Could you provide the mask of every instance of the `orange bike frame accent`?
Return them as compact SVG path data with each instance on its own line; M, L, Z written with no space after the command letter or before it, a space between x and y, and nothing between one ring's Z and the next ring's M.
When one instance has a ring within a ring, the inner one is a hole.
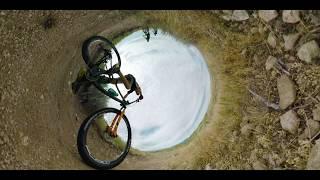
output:
M123 108L123 109L120 114L117 114L113 120L111 125L108 129L107 127L107 132L110 133L111 136L113 137L117 137L117 129L121 119L122 119L123 116L125 112L126 108Z

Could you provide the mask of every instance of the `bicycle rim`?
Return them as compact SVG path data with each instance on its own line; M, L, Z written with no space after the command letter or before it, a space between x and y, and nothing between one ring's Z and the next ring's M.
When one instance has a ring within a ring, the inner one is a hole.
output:
M86 120L83 124L79 132L78 137L78 146L79 152L81 156L87 164L97 169L109 169L114 167L121 163L124 159L129 151L131 143L131 131L129 123L125 115L120 121L117 132L117 137L113 137L108 133L106 131L106 127L111 125L114 118L121 111L111 108L106 108L108 109L101 110L95 113Z
M95 64L99 60L103 57L104 53L101 49L98 48L100 44L105 49L110 50L112 57L112 61L109 61L109 64L103 64L108 66L110 67L100 67L103 68L107 69L109 68L113 65L118 63L121 67L121 61L120 56L116 48L111 41L101 36L93 36L85 40L85 41L82 46L82 56L86 64L90 67Z

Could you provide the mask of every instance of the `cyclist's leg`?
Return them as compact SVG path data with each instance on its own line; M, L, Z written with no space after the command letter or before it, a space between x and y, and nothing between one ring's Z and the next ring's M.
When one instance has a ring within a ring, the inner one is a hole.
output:
M81 98L81 103L85 103L88 102L89 96L89 88L92 84L92 83L86 80L82 82L81 83L81 89L79 95Z
M80 69L77 76L76 80L72 83L72 90L74 94L76 94L81 86L83 82L87 81L86 80L85 75L86 71L85 68L80 68Z
M103 116L102 116L98 117L98 119L96 120L96 124L100 135L103 136L104 132L106 131L107 125L107 124Z
M111 143L113 144L115 139L113 139L107 131L108 126L110 127L107 123L104 117L102 116L100 116L95 122L95 123L97 127L98 132L101 138L107 142Z

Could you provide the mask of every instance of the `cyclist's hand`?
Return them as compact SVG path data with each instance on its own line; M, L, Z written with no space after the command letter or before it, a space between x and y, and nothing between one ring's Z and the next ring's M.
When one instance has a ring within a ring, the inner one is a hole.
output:
M139 100L142 100L143 99L143 95L142 94L139 96Z
M137 95L141 95L139 96L139 100L142 100L143 98L142 92L140 87L138 83L136 83L136 87L135 91Z

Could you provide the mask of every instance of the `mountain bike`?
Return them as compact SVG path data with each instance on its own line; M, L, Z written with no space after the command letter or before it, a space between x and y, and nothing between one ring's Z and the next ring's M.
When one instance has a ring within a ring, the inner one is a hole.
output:
M111 41L101 36L93 36L84 41L82 48L82 56L87 66L87 70L86 77L93 85L105 95L114 100L120 103L121 109L111 108L103 108L89 115L83 122L78 132L77 141L77 145L79 153L84 162L90 166L97 169L110 169L120 164L125 158L130 150L131 142L131 129L129 121L125 114L125 111L128 105L139 102L139 98L130 102L126 98L129 93L123 96L116 82L116 85L117 92L110 87L107 91L97 80L100 75L106 75L113 78L114 62L115 60L118 68L119 68L117 73L120 77L124 77L120 71L121 61L119 53ZM98 46L103 46L103 50L104 52L97 56L95 49ZM121 98L118 98L119 94Z

